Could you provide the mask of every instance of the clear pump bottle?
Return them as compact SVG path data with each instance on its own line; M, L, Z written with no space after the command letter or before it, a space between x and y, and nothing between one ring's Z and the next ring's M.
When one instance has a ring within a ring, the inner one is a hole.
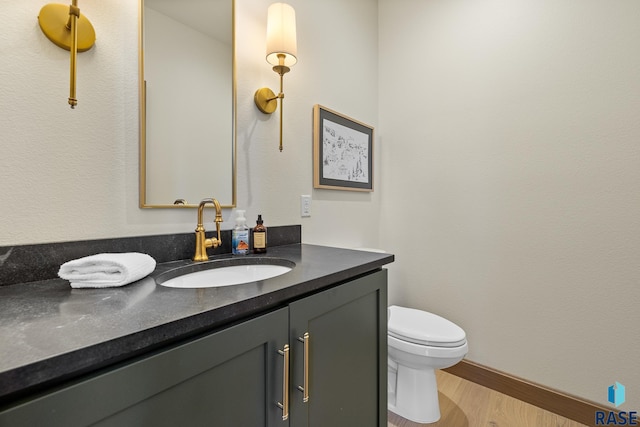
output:
M236 225L232 232L232 253L235 255L245 255L249 253L249 229L246 224L245 211L243 210L237 210L237 216L235 220Z

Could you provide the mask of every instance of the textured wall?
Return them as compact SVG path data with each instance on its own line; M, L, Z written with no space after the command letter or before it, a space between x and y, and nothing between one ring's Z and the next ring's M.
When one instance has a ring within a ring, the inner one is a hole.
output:
M72 111L67 104L69 89L69 54L48 41L39 28L36 16L44 3L31 0L19 3L3 1L0 6L6 25L0 36L0 49L3 60L0 66L0 101L3 154L0 158L0 184L5 202L0 206L0 242L4 245L68 240L160 232L162 228L149 226L155 219L148 221L137 209L137 140L138 136L137 65L137 5L127 1L93 2L80 3L81 11L90 18L97 32L97 41L93 49L78 56L77 86L78 107Z
M377 3L373 0L357 0L289 1L296 11L298 44L298 62L284 78L285 101L284 152L278 152L278 115L266 116L257 110L253 101L254 92L263 85L278 91L279 77L265 60L266 10L271 1L261 0L241 0L236 3L236 12L239 25L236 32L238 50L238 119L240 124L238 135L238 208L247 208L247 219L253 224L258 213L262 213L266 223L302 224L304 242L342 246L377 245L381 191L368 194L312 189L312 110L313 104L320 104L377 127ZM303 193L313 196L312 218L300 218L300 197ZM380 182L380 173L374 185ZM374 151L379 152L378 143Z
M472 2L380 0L380 133L384 171L382 224L403 225L404 234L383 226L381 239L397 256L391 275L391 301L437 312L460 324L468 333L470 345L469 359L606 405L607 387L617 381L626 385L628 402L620 410L640 409L640 343L637 329L640 324L640 199L637 186L640 181L640 3L631 1L513 1L487 0ZM410 221L399 217L399 211L409 213Z
M0 125L3 154L0 158L0 189L4 202L0 204L0 245L7 245L192 231L197 217L194 210L140 210L138 206L138 2L115 0L104 2L80 2L81 11L91 19L98 35L95 48L78 56L78 108L72 111L67 107L69 64L68 53L50 43L38 28L37 16L43 2L27 0L20 2L0 1L0 14L4 19L0 40ZM377 122L377 2L370 0L349 1L291 2L298 14L299 61L285 80L285 152L278 153L278 115L265 116L253 106L253 94L260 86L278 87L278 78L264 59L267 0L238 0L236 6L238 50L238 202L252 224L257 214L262 213L267 225L304 224L304 240L313 243L376 245L379 195L312 191L312 106L320 103L375 126ZM299 213L299 195L313 194L313 217L301 219ZM232 228L232 210L224 210L225 228Z

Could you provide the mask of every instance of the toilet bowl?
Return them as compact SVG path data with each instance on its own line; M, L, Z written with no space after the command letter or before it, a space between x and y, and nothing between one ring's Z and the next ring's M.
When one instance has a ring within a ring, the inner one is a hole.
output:
M439 420L440 414L435 369L447 368L456 364L467 354L468 346L464 330L448 320L429 312L392 305L388 307L388 409L398 415L418 423L432 423Z

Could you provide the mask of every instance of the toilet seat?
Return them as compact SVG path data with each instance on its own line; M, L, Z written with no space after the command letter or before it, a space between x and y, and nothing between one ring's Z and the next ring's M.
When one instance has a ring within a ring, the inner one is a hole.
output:
M421 357L429 357L433 359L438 359L463 358L468 352L468 345L466 341L461 345L456 347L428 346L421 344L412 343L402 339L398 339L390 335L388 336L389 356L390 358L394 359L394 349L407 354Z
M420 345L434 347L454 348L463 346L466 342L466 335L463 329L452 322L435 314L419 310L404 307L394 306L388 306L388 332L389 336L407 342Z

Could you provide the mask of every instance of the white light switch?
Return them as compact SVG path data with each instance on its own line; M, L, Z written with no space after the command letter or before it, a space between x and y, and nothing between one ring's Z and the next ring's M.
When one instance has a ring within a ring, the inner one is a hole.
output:
M301 195L301 202L300 207L301 213L301 217L310 217L311 215L311 208L312 200L310 195Z

